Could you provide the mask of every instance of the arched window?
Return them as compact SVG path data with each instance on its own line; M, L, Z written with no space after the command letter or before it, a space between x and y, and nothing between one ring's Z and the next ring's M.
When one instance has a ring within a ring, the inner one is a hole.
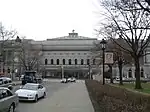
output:
M97 64L95 63L95 59L93 59L93 65Z
M90 60L88 58L87 60L87 65L91 64L90 63Z
M54 63L53 59L51 59L51 63L53 66Z
M130 78L132 78L132 72L131 67L128 72L129 79Z
M45 60L45 65L49 64L48 63L48 60L46 58Z
M65 59L63 59L63 65L65 65Z
M67 60L69 61L69 65L71 65L71 59Z
M82 58L81 60L81 65L85 64L84 63L84 60Z
M57 59L57 65L59 65L59 59Z
M75 59L75 65L77 65L77 59Z

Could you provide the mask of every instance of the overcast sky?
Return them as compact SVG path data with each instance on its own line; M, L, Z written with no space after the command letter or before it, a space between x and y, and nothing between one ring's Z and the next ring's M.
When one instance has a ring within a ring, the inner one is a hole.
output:
M0 0L0 20L6 28L10 28L15 29L17 30L20 36L26 36L26 38L28 38L38 40L44 40L48 38L52 38L64 36L67 36L70 31L71 33L73 28L80 36L95 37L96 37L93 30L98 21L93 12L94 10L95 12L95 7L93 4L95 0Z

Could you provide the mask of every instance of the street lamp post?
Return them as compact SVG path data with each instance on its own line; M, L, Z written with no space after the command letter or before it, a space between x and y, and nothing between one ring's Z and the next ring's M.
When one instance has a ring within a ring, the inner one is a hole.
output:
M103 39L102 40L100 43L102 45L103 57L103 86L105 83L105 74L104 76L105 69L105 65L104 67L105 63L105 46L107 42Z

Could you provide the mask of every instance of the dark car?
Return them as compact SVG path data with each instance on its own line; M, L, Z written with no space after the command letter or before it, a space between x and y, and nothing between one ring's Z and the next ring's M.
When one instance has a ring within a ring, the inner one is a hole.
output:
M38 77L37 78L36 71L26 71L22 79L22 85L25 85L27 83L42 83L42 78Z

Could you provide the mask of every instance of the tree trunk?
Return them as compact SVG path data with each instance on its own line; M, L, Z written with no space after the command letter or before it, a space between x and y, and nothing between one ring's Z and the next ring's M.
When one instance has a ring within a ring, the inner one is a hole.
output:
M119 84L122 85L123 85L122 74L122 62L120 63L119 61L118 65L119 71L119 76L120 80Z
M140 78L140 67L139 58L137 56L135 59L135 76L136 78L135 89L142 89Z

